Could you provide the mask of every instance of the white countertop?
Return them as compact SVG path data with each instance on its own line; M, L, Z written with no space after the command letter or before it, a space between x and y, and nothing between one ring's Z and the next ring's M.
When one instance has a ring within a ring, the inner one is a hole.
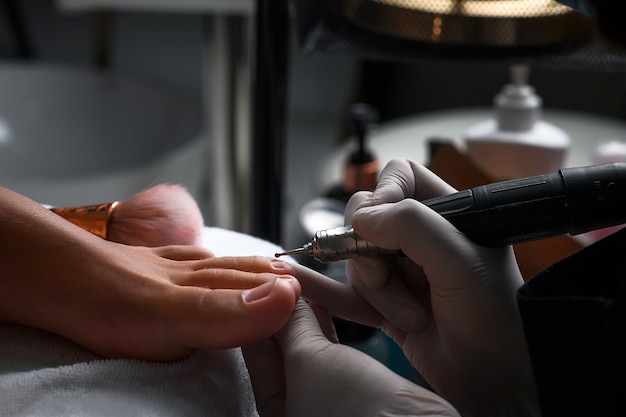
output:
M462 149L464 145L462 139L464 132L468 127L493 117L493 110L489 108L462 108L422 113L380 124L370 135L368 145L378 158L382 167L393 158L407 158L425 164L428 158L427 139L435 137L448 138ZM542 120L557 126L566 131L571 138L571 146L565 163L565 167L592 165L593 154L598 144L608 140L626 141L626 123L618 119L581 112L555 109L543 109ZM337 148L328 158L323 161L316 173L316 188L321 192L340 182L342 177L342 168L346 157L355 147L356 141L352 140L347 144Z

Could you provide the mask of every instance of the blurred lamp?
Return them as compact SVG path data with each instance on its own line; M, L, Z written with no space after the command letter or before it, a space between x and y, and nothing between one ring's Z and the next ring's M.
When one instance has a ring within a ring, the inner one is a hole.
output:
M346 0L337 2L338 10L363 29L390 36L446 45L461 45L473 47L536 47L582 40L589 32L588 20L568 7L553 0L384 0L354 1Z
M371 59L392 60L414 60L424 58L488 62L503 64L523 60L535 66L547 66L567 68L613 70L626 68L626 61L619 51L613 50L606 39L613 39L617 44L623 35L622 9L626 7L621 0L589 0L585 2L573 0L311 0L293 0L297 32L300 48L306 52L353 55Z

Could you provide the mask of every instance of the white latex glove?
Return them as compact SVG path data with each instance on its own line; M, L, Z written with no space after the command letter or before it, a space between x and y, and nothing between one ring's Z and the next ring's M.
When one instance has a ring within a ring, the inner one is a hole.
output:
M346 212L346 219L360 236L383 248L402 250L407 257L358 258L348 261L347 275L355 290L385 317L379 326L402 347L407 357L434 390L451 402L465 416L531 416L539 414L533 377L515 297L516 290L523 282L511 247L487 248L475 244L442 217L418 201L456 191L424 166L406 160L393 160L384 169L374 193L358 193L350 200ZM356 313L341 311L345 318L363 322L368 320ZM339 308L328 301L324 306L331 310Z
M425 416L449 416L460 417L451 405L438 395L399 376L371 357L350 347L336 343L336 337L330 316L318 306L312 308L302 300L297 305L291 318L275 338L243 349L253 385L260 415L264 417L310 417Z

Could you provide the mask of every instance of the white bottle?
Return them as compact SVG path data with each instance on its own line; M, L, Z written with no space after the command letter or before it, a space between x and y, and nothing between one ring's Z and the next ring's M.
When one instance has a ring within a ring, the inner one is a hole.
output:
M571 141L569 135L558 127L541 120L542 98L535 93L534 88L527 84L528 67L524 65L512 65L511 70L512 83L505 85L500 93L494 97L495 118L474 125L466 129L464 139L468 155L473 162L495 181L505 180L556 172L563 166Z

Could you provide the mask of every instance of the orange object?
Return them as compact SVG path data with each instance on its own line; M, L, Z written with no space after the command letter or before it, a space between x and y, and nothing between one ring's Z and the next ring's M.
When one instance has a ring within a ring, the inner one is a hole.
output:
M343 188L345 192L352 194L357 191L367 190L366 191L375 189L377 183L379 171L379 164L377 159L373 159L372 161L362 164L357 164L353 163L349 160L347 161L344 168L344 177Z
M569 235L565 234L551 238L517 244L513 246L520 270L525 281L550 266L582 249L583 245ZM428 166L431 170L455 188L462 190L494 182L495 181L478 168L470 159L451 144L443 144L434 151Z
M202 214L196 202L182 185L158 184L136 194L126 201L121 202L117 201L87 206L60 208L50 208L53 212L74 224L106 240L130 245L145 246L186 245L202 245L202 233L204 225Z
M71 207L53 208L50 210L85 230L90 232L104 239L108 238L110 222L113 213L120 203L117 201L114 202L76 207Z

